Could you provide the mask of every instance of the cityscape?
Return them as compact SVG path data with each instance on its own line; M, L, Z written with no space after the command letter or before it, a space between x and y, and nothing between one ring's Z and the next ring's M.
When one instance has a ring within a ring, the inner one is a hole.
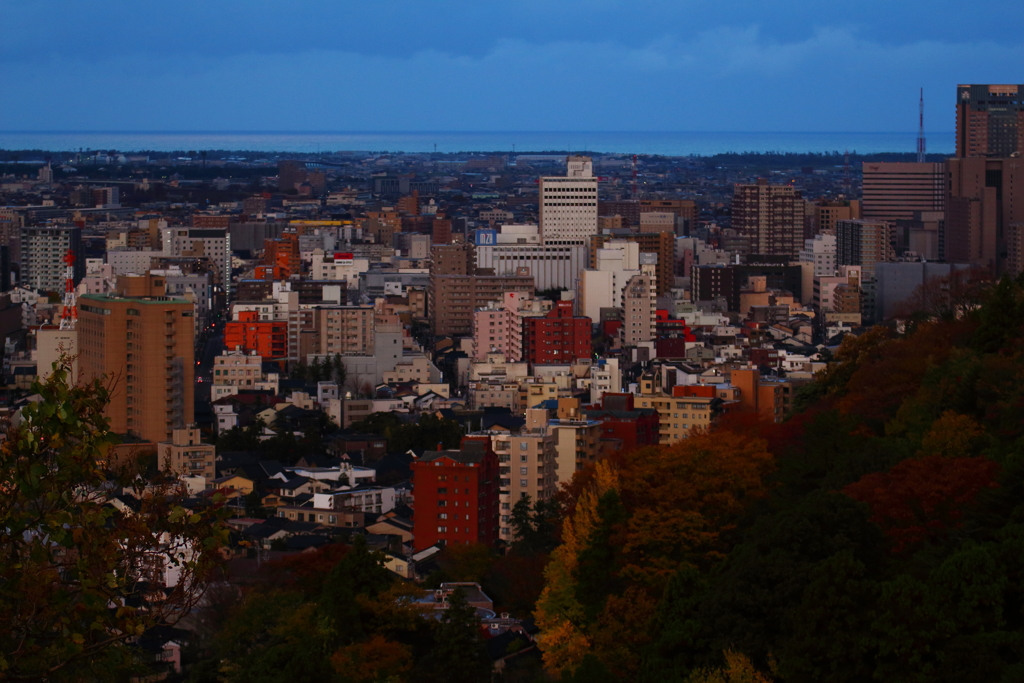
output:
M1024 307L1024 84L964 83L936 89L905 85L916 134L583 132L451 133L144 132L111 118L113 132L33 129L19 109L0 138L0 681L518 683L616 681L715 683L1024 680L1024 423L1021 419ZM952 131L926 132L926 116L956 123ZM17 66L8 84L21 93L30 79ZM391 149L344 149L362 142Z

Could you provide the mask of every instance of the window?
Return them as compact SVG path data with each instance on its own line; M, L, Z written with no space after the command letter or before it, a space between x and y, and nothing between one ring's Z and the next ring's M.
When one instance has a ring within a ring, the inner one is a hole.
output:
M445 526L439 526L437 527L438 533L446 533L447 531L447 527Z
M528 486L528 480L524 479L521 479L520 482L520 486L524 488Z
M528 468L526 467L521 467L520 470L520 474L523 475L527 475L528 473Z
M438 518L441 519L447 519L447 513L439 513Z
M443 494L447 494L447 492L448 492L446 487L439 487L437 490L438 495Z

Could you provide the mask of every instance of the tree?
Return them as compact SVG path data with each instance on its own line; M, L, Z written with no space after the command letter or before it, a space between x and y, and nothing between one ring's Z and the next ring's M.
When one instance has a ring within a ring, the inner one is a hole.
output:
M996 478L1000 468L998 463L983 457L967 458L948 458L937 454L903 461L888 472L870 474L844 488L843 492L852 498L869 504L872 512L871 519L892 539L894 552L901 553L925 540L935 537L949 529L959 525L965 507L972 503L981 491L997 487Z
M490 659L487 654L475 609L468 603L462 589L457 589L448 596L448 607L443 613L435 631L435 645L429 657L427 669L433 673L432 680L454 683L485 683L490 681L492 668Z
M102 414L110 392L100 380L78 386L68 386L69 360L56 364L47 382L32 385L42 400L23 409L21 426L10 430L0 450L0 611L0 675L10 680L104 680L133 665L130 643L157 625L175 623L195 605L220 561L218 548L227 539L218 505L191 512L180 505L186 491L168 475L149 482L132 475L127 467L112 476L105 468L106 453L116 440ZM135 497L135 510L116 504L122 489Z

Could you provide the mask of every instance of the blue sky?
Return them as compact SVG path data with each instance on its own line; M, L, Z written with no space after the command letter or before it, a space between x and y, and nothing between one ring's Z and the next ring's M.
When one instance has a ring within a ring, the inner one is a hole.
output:
M1024 82L1024 2L905 1L739 0L586 0L411 0L347 2L343 0L223 0L155 2L148 0L0 0L0 130L563 131L898 131L916 128L917 88L926 88L926 129L940 132L953 128L954 86L959 82Z

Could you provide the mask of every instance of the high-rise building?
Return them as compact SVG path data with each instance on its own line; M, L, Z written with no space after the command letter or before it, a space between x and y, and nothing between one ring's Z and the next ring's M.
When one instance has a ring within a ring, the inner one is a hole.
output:
M76 283L85 275L85 263L81 247L81 231L79 227L57 226L22 227L20 240L22 261L21 282L25 285L41 291L61 292L65 290L67 264L65 258L69 250L74 254L74 279Z
M864 220L884 221L911 220L916 211L940 211L944 210L946 185L945 168L944 163L918 162L899 163L895 162L878 163L872 162L863 162L863 191L862 216Z
M877 322L876 297L876 276L875 269L878 264L895 260L895 229L891 223L885 221L852 220L837 222L837 253L836 258L838 266L861 266L861 311L864 323Z
M193 392L194 372L193 351L194 345L193 306L192 302L158 296L139 298L87 294L79 297L79 363L85 380L106 376L115 381L105 412L114 433L129 433L156 443L171 440L174 429L184 428L194 421Z
M949 191L945 221L944 249L946 261L953 263L965 263L988 269L999 275L1017 268L1012 263L1008 269L1005 259L1008 246L1012 231L1017 231L1024 222L1024 159L1019 157L1003 158L970 157L949 159L947 163L949 172Z
M741 235L750 239L752 253L764 255L797 255L803 245L806 203L798 190L788 185L771 185L764 179L759 179L756 184L735 184L731 213L732 217L732 228Z
M675 252L675 235L670 233L617 233L595 235L589 241L589 268L597 268L597 258L598 250L602 249L612 240L624 240L628 242L634 242L638 244L640 253L652 253L657 254L656 273L656 290L659 295L666 294L671 290L674 284L676 259Z
M433 334L440 335L468 336L472 334L473 316L474 311L492 301L501 301L507 291L534 294L534 278L528 275L490 276L462 275L432 275L428 293L428 314L433 323Z
M1016 153L1024 152L1024 85L962 84L957 86L956 125L956 157L1009 157Z
M655 337L656 301L653 278L646 274L639 274L632 277L627 283L623 293L623 323L621 329L622 345L627 346L635 346L641 343L653 341Z
M480 543L492 547L499 537L499 490L498 459L491 447L489 436L464 436L460 450L426 451L412 466L414 487L416 491L416 513L414 521L415 549L421 550L440 542L448 545Z
M597 233L598 197L598 179L594 177L591 158L582 156L570 156L567 160L567 175L563 177L541 177L539 193L540 225L543 240L547 243L558 242L572 244L585 244L589 237Z
M894 260L894 227L885 221L873 221L865 220L837 221L836 250L836 263L842 266L861 266L864 279L874 279L875 264Z
M526 318L524 322L524 343L526 359L533 364L551 364L572 362L578 359L590 359L592 351L592 320L588 317L574 316L572 300L560 300L546 315Z

